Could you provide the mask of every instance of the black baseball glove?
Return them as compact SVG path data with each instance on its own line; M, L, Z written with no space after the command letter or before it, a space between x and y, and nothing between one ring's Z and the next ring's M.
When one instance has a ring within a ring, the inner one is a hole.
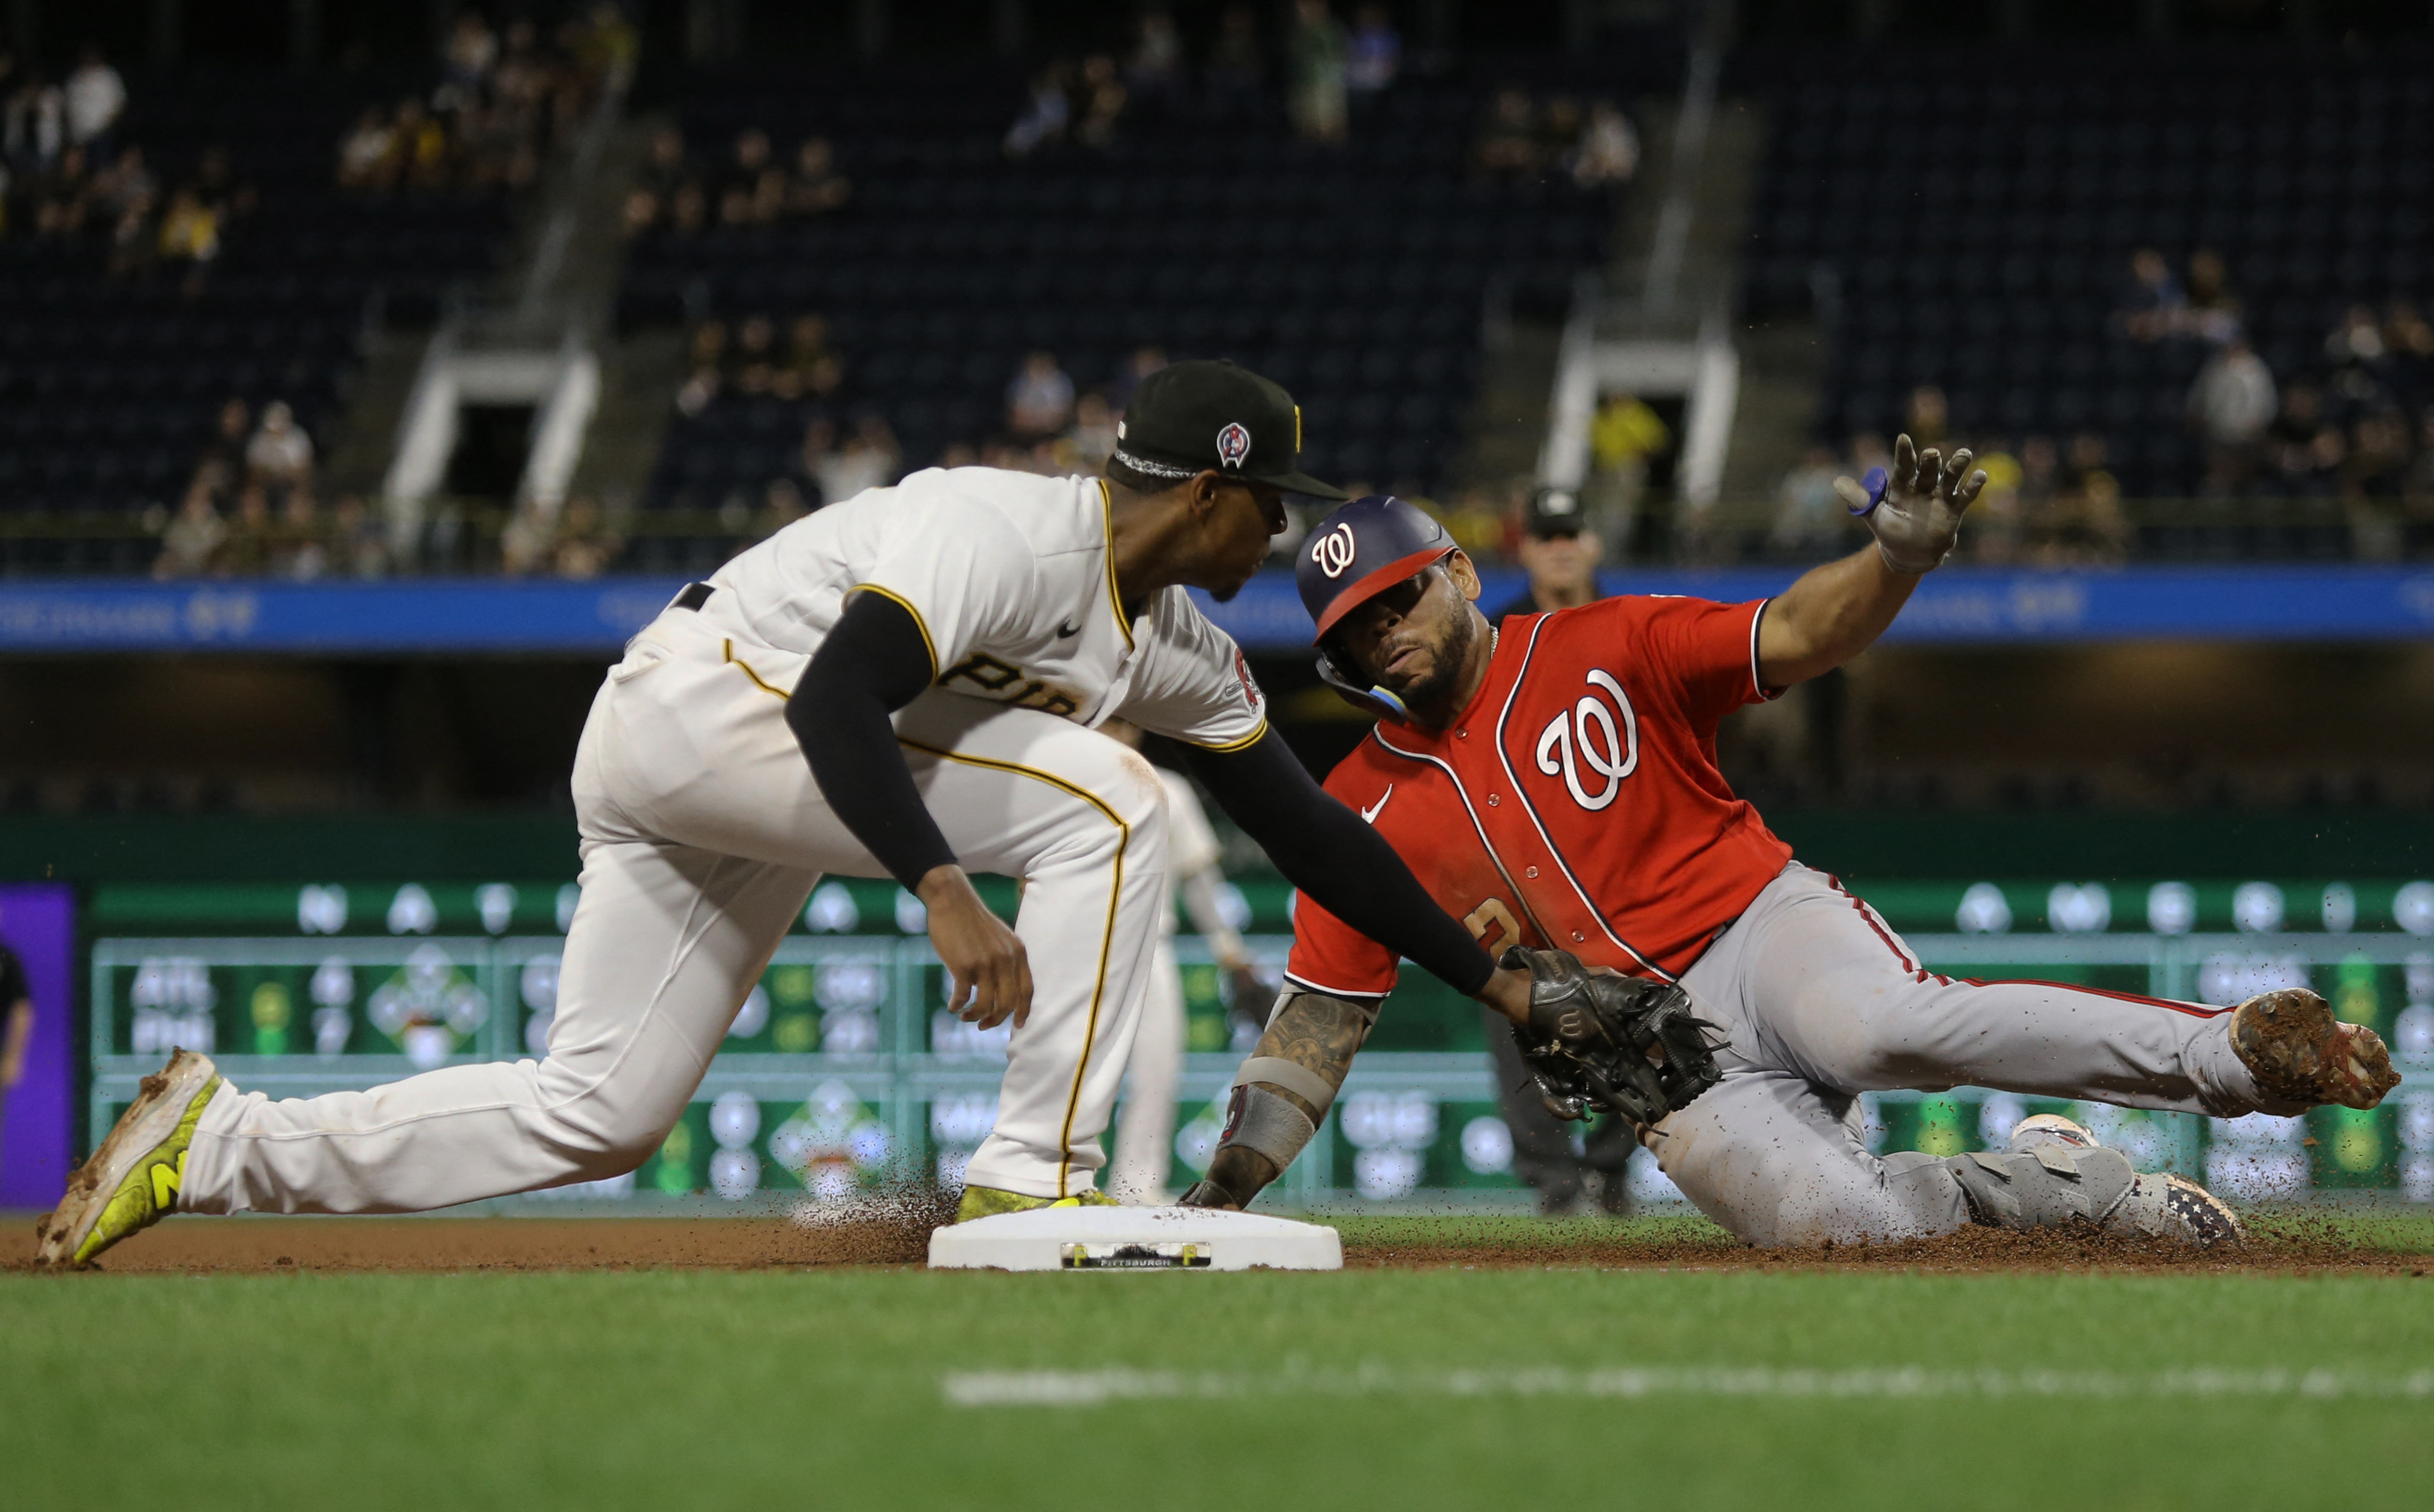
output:
M1500 961L1505 969L1529 971L1532 981L1528 1027L1515 1026L1516 1039L1551 1113L1561 1120L1581 1120L1593 1110L1616 1114L1645 1126L1686 1106L1719 1080L1713 1052L1724 1042L1716 1025L1694 1017L1688 994L1673 984L1615 974L1592 973L1569 953L1514 947Z

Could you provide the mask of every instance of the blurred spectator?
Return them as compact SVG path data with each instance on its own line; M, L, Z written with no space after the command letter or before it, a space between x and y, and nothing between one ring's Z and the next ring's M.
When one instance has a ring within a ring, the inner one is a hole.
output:
M2336 369L2354 365L2372 368L2385 357L2387 351L2382 333L2370 307L2364 304L2350 306L2342 320L2325 339L2325 359Z
M2024 509L2024 528L2031 559L2040 566L2097 565L2121 560L2125 551L2129 526L2121 509L2118 483L2107 468L2107 447L2102 436L2084 432L2072 439L2065 485L2031 512Z
M328 537L334 570L364 580L386 576L388 565L388 536L377 515L368 508L361 496L349 495L341 497L332 512Z
M879 417L867 413L859 419L854 433L840 446L831 446L834 427L825 419L815 420L808 431L804 449L806 472L819 487L822 506L842 502L868 490L892 484L899 474L901 455L892 433Z
M187 490L178 510L162 531L162 549L153 563L153 576L160 579L197 576L209 571L228 531L213 503L213 490L207 480L199 477Z
M1804 556L1830 553L1843 541L1848 515L1833 487L1839 472L1831 450L1813 446L1806 452L1801 463L1786 474L1778 488L1776 515L1769 539L1777 551Z
M1600 473L1635 480L1644 472L1647 457L1664 451L1672 442L1670 429L1650 406L1634 395L1612 395L1603 400L1591 423L1590 443L1593 465Z
M377 106L368 106L359 115L354 126L339 145L337 181L340 187L362 190L385 189L393 180L397 163L397 136L386 113Z
M442 80L440 91L443 110L479 95L499 58L498 39L478 12L469 10L459 13L442 50Z
M1506 87L1496 93L1490 113L1474 148L1474 162L1480 169L1490 174L1519 177L1534 172L1540 164L1534 114L1528 93L1517 87Z
M763 491L763 505L756 529L757 536L764 538L805 517L811 511L799 489L791 478L780 477L769 482Z
M192 188L180 187L173 197L161 224L157 250L165 259L189 261L196 264L210 263L219 250L219 214L202 201Z
M1065 437L1075 468L1094 473L1100 471L1112 454L1117 444L1117 419L1104 394L1095 389L1083 395L1076 403L1073 424Z
M2234 334L2203 366L2188 396L2187 408L2208 447L2206 484L2209 492L2225 492L2245 482L2254 468L2257 445L2276 415L2276 390L2271 372L2242 337Z
M1224 13L1204 71L1204 87L1208 105L1221 115L1245 113L1256 109L1264 92L1265 67L1253 11L1247 5L1230 5Z
M1068 65L1052 63L1034 77L1027 105L1007 131L1003 150L1013 158L1025 158L1041 147L1064 141L1071 122L1071 106L1068 94Z
M1934 384L1920 385L1911 391L1906 430L1918 447L1942 445L1946 439L1949 417L1947 399L1943 389Z
M245 399L232 395L221 404L212 437L198 455L195 477L199 480L207 479L214 490L228 488L246 472L246 453L253 418Z
M718 393L722 385L721 369L726 351L727 330L723 322L715 319L704 321L694 330L688 359L688 375L675 398L677 409L688 417L699 414Z
M2400 496L2410 459L2410 435L2406 420L2397 410L2382 409L2362 418L2354 428L2348 475L2352 492L2358 497L2392 501Z
M317 514L317 502L308 489L290 490L281 515L273 544L269 570L276 576L298 581L312 581L328 575L331 569L331 555Z
M1536 114L1536 159L1542 164L1560 165L1568 162L1586 130L1586 118L1578 100L1568 94L1558 94L1548 99Z
M2116 311L2127 334L2134 340L2158 341L2173 330L2187 303L2186 296L2160 251L2148 247L2133 252L2128 289Z
M731 160L718 187L718 218L724 225L738 226L770 219L777 206L764 191L764 176L771 171L771 146L766 131L749 127L737 134Z
M1575 182L1586 189L1627 183L1636 173L1640 148L1638 137L1627 115L1612 102L1601 101L1592 106L1588 123L1569 159L1569 168Z
M249 577L264 576L270 570L273 558L275 525L269 493L260 482L248 482L239 491L236 508L225 539L211 563L212 576Z
M129 98L120 75L106 61L97 48L89 46L83 49L79 64L65 79L62 90L68 141L71 145L98 149L122 115Z
M273 401L264 407L261 424L248 443L245 453L249 483L281 490L310 486L315 459L313 443L305 431L295 423L291 407L283 401Z
M1144 346L1135 351L1109 383L1106 401L1120 418L1134 391L1144 378L1167 365L1167 357L1162 349L1155 346Z
M824 215L841 208L849 198L853 188L849 180L836 169L832 146L825 137L812 137L799 145L792 180L787 191L786 207L788 213L802 219Z
M1125 64L1124 77L1128 89L1146 99L1162 100L1177 93L1182 84L1183 48L1181 37L1171 15L1162 9L1145 9L1138 18L1136 45Z
M1290 81L1289 111L1296 132L1307 140L1328 144L1343 141L1346 127L1346 69L1349 42L1344 27L1333 15L1326 0L1296 0L1295 22L1287 43Z
M736 339L727 352L723 365L723 385L743 395L767 394L774 382L778 356L774 323L766 315L755 314L746 318L737 329Z
M1361 7L1348 45L1344 77L1347 89L1363 94L1376 94L1392 86L1399 71L1402 54L1402 39L1392 24L1386 6L1369 3Z
M1084 146L1103 150L1114 144L1117 127L1127 102L1127 94L1111 56L1098 55L1087 59L1082 68L1079 94L1081 118L1074 129L1074 137Z
M1033 352L1006 388L1006 429L1016 438L1028 442L1061 433L1072 417L1076 388L1052 352Z
M56 86L29 77L9 94L0 112L0 147L16 166L32 173L45 170L59 159L66 145L64 94Z
M2051 469L2051 444L2033 437L2017 458L1998 446L1975 458L1988 478L1977 501L1969 510L1963 539L1977 559L1995 564L2010 563L2017 557L2021 529L2022 501L2028 470L2025 457L2031 447L2043 443L2046 453L2045 464Z
M159 181L146 165L142 147L131 145L122 148L111 165L94 175L89 191L100 207L112 215L122 215L131 210L148 206L158 196Z
M588 579L599 576L623 548L623 541L610 530L596 500L587 495L575 495L567 501L560 518L551 558L553 573L563 578Z
M2185 334L2217 345L2229 342L2243 330L2242 306L2230 285L2227 269L2221 257L2211 249L2200 249L2190 258L2186 293L2187 302L2181 322Z

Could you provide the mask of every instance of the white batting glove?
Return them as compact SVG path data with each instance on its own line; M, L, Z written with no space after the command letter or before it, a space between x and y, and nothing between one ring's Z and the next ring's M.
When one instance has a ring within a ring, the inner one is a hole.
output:
M1971 472L1972 452L1961 448L1946 462L1934 448L1918 451L1905 433L1896 438L1893 469L1872 468L1861 481L1840 476L1833 485L1851 515L1865 522L1888 568L1899 575L1919 576L1942 564L1955 545L1963 517L1988 480L1984 471Z

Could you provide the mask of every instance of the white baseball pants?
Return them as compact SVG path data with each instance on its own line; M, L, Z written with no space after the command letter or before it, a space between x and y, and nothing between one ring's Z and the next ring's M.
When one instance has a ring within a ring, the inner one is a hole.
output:
M1187 1016L1179 971L1171 937L1162 934L1156 947L1118 1121L1115 1159L1109 1173L1108 1192L1129 1204L1158 1205L1173 1200L1168 1187L1177 1112L1177 1093L1185 1049Z
M638 637L594 699L572 782L582 837L581 898L567 936L547 1058L439 1069L371 1091L275 1102L224 1087L198 1122L180 1202L188 1211L411 1211L623 1174L647 1159L680 1116L736 1013L821 874L883 875L830 807L781 714L808 658L734 640L694 611L670 609ZM1088 1189L1132 1040L1167 884L1163 787L1143 759L1113 739L1048 714L932 691L897 716L898 733L928 807L964 865L1025 880L1016 928L1026 945L1036 990L1026 1025L1013 1032L997 1124L968 1164L969 1182L1046 1197Z
M2028 1095L2229 1116L2262 1110L2287 1115L2302 1109L2266 1099L2230 1044L2228 1010L2044 982L1966 982L1931 973L1873 910L1825 874L1791 863L1681 978L1702 1014L1731 1034L1731 1048L1718 1057L1723 1080L1645 1135L1662 1169L1703 1211L1747 1243L1774 1246L1915 1237L1953 1231L1970 1220L1961 1187L1943 1159L1913 1152L1879 1158L1866 1148L1859 1092L1905 1089L1937 1092L1963 1084Z

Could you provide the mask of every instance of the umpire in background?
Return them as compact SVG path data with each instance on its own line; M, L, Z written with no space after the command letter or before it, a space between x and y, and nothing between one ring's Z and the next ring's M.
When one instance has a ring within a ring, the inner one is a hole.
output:
M28 980L20 958L5 942L0 942L0 1128L5 1128L5 1108L9 1091L22 1079L26 1052L33 1025L34 1014ZM5 1160L5 1149L0 1149L0 1160Z
M1578 1125L1560 1122L1546 1110L1520 1056L1508 1022L1491 1012L1483 1016L1487 1040L1494 1056L1502 1114L1513 1139L1515 1174L1538 1192L1541 1213L1551 1216L1568 1212L1584 1195L1588 1172L1601 1173L1598 1203L1608 1214L1623 1214L1630 1207L1623 1171L1635 1143L1629 1125L1608 1115L1586 1132L1579 1148L1573 1143ZM1588 526L1577 490L1540 487L1530 499L1519 558L1530 577L1526 592L1486 617L1500 625L1508 617L1579 607L1602 597L1594 574L1603 552L1600 535Z

